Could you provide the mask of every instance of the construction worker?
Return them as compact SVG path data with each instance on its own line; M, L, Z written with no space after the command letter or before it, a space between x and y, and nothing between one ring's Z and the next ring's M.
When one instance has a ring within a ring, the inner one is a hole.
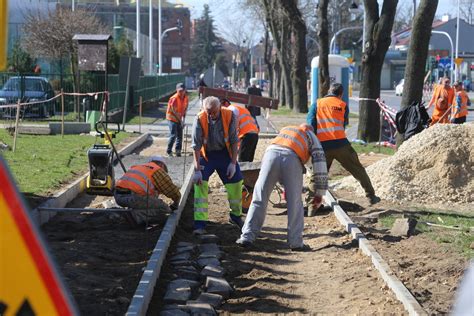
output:
M197 115L193 125L192 138L192 143L191 147L194 149L194 163L195 171L193 179L194 183L194 234L204 234L208 219L208 181L211 175L216 171L225 186L230 207L230 222L242 228L243 222L241 218L242 210L242 175L237 161L238 143L238 138L236 124L236 119L231 110L221 107L219 99L215 97L211 96L203 99L203 110Z
M146 222L147 218L157 215L161 212L166 211L170 211L170 207L160 198L160 193L173 200L173 204L171 205L171 209L176 209L179 203L181 196L179 188L173 182L168 174L168 170L163 158L158 156L155 156L150 158L148 163L133 166L116 182L114 195L116 203L121 206L134 209L124 215L127 220L132 226Z
M365 191L368 200L370 204L375 204L381 200L376 195L367 172L360 162L357 154L346 137L345 131L345 127L348 123L349 110L342 98L344 90L343 86L339 83L334 83L330 86L328 95L318 99L316 103L311 106L307 117L307 121L317 132L316 134L324 150L327 164L328 172L334 159L338 161L341 165L357 179Z
M432 97L428 105L428 108L434 105L434 108L431 119L431 125L438 123L449 123L449 113L451 109L454 99L455 94L454 90L450 85L450 79L445 76L442 80L442 84L438 85L434 90Z
M167 152L168 156L174 156L172 151L174 143L176 142L175 152L177 157L181 157L182 144L183 132L185 117L188 105L188 97L186 94L185 87L183 83L178 83L176 87L176 93L169 99L168 104L166 115L170 131L170 135L168 141Z
M451 111L451 120L450 118L451 123L461 124L466 122L466 118L468 114L468 108L471 104L469 97L465 91L461 82L458 81L453 84L455 91L455 99L452 106Z
M247 94L249 95L253 95L262 96L262 89L256 86L258 82L257 78L251 78L250 81L250 85L247 89ZM247 108L256 122L257 126L259 126L258 123L257 116L261 116L261 108L256 106L248 106Z
M267 149L262 160L260 172L254 190L251 204L240 237L235 243L245 247L253 243L257 237L264 223L269 197L277 182L281 183L285 190L287 204L288 224L288 239L289 247L294 251L303 251L311 249L303 243L304 212L302 196L304 166L311 156L313 169L313 189L314 194L313 203L315 208L319 208L322 202L322 197L327 189L327 172L324 152L319 141L313 132L313 128L306 123L299 126L288 126L283 128Z
M222 106L227 108L232 111L236 118L236 124L238 133L238 137L240 141L239 149L238 162L251 162L254 160L255 150L258 142L258 138L259 128L258 128L254 118L250 114L249 110L244 107L239 106L230 104L229 100L223 97L220 101Z

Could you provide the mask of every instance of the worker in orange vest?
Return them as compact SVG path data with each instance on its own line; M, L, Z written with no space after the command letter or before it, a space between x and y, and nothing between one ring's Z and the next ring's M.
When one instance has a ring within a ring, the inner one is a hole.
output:
M194 151L194 174L193 178L194 186L194 234L204 234L208 219L208 181L211 176L216 170L226 189L230 208L230 223L242 228L243 222L241 218L242 212L242 183L243 178L237 161L238 145L238 137L235 118L232 111L220 106L220 102L218 98L211 96L203 99L203 110L197 115L193 124L192 137L192 147Z
M346 137L345 131L345 127L348 123L349 109L346 104L342 99L344 88L340 83L334 83L330 86L328 95L318 99L316 103L311 106L307 118L307 122L316 129L316 134L325 152L328 171L332 164L333 160L337 160L341 164L343 168L350 172L359 182L365 191L369 204L375 204L381 200L375 195L375 191L365 169L360 162L357 154Z
M317 209L322 203L322 197L327 189L327 173L325 155L320 143L315 135L311 126L307 124L302 124L298 126L288 126L283 128L267 149L262 160L261 167L254 191L251 203L240 238L235 242L241 246L246 247L251 245L256 239L264 223L269 197L277 182L281 183L285 190L287 204L288 226L288 243L291 250L296 251L305 251L311 248L303 243L304 211L302 197L304 166L311 157L313 170L313 185L312 189L315 194L312 202Z
M455 94L454 90L450 85L450 79L445 76L442 80L442 84L438 85L435 89L431 99L428 105L428 108L434 105L434 108L431 119L431 125L438 123L449 123L449 113L451 109L454 99Z
M247 108L242 106L232 105L228 99L222 98L220 101L221 105L231 110L237 119L236 122L238 133L239 141L240 139L238 162L252 162L254 159L255 151L258 141L258 137L259 129L253 117Z
M167 151L168 157L173 155L172 149L176 140L175 152L177 157L181 157L182 144L183 132L185 117L188 105L188 97L186 94L185 87L183 83L178 83L176 87L176 92L169 100L166 114L166 118L169 126L170 134L168 141Z
M468 108L471 104L469 97L465 91L461 82L458 81L453 84L455 91L455 99L452 106L451 111L451 120L450 118L451 123L460 124L465 123L468 113Z
M133 209L128 213L123 213L128 222L133 226L144 223L149 218L157 215L161 212L177 208L181 196L179 188L173 183L168 173L167 167L163 158L158 156L155 156L150 158L148 163L133 166L116 182L114 195L116 203L123 207L127 207ZM160 197L160 193L173 200L173 204L169 207Z

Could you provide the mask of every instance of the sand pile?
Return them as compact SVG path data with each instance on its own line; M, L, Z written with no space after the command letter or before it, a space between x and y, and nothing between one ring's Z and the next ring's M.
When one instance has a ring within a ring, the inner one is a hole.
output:
M381 160L366 169L369 174L377 195L384 199L395 201L416 201L422 203L442 203L457 204L474 203L474 123L460 125L448 124L438 124L411 138L402 145L394 156ZM362 195L363 191L358 182L353 177L346 177L336 183L335 188L352 188Z

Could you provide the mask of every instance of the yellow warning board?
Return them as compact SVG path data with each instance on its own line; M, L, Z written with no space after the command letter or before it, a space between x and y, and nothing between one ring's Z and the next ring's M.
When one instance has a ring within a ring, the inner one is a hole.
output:
M349 63L350 64L352 64L353 60L353 58L352 57L348 57L347 60Z
M0 156L0 287L0 315L4 316L15 315L77 315L76 311L47 251L44 243L37 228L33 222L29 211L25 206L11 176L5 161Z
M7 6L8 0L0 0L0 71L5 69L6 68L7 60L7 51L8 35L7 37L8 31L7 29L8 25L8 11Z
M463 58L455 58L455 64L458 66L463 62Z

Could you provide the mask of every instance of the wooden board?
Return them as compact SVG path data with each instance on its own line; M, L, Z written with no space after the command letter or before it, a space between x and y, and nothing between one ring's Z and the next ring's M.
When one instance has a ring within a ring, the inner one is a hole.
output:
M227 98L230 102L243 104L249 106L255 106L265 108L274 109L278 109L279 100L275 99L242 93L220 89L211 88L205 87L200 87L199 91L202 95L203 98L210 96L214 96L220 98Z

